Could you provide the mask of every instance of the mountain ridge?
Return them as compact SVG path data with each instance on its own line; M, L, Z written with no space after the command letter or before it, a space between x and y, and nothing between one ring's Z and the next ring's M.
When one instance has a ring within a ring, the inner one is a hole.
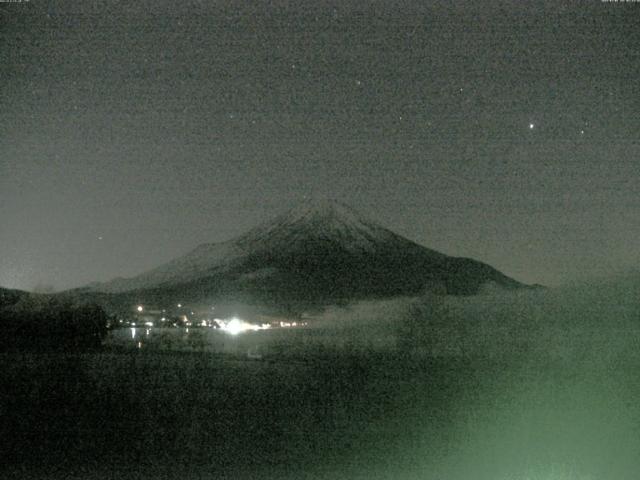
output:
M261 302L301 302L322 303L342 299L415 294L427 287L449 294L461 295L478 293L482 284L490 281L505 288L526 287L492 267L476 260L449 256L413 242L372 221L340 202L326 201L307 201L253 228L236 238L224 242L201 244L186 254L149 271L128 279L118 279L89 287L94 292L122 294L130 292L157 297L202 297L239 296Z

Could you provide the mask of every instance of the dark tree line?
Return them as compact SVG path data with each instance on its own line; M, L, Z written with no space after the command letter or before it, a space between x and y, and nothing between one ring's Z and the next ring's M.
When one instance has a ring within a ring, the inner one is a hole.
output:
M13 350L36 351L81 351L99 348L107 333L108 317L102 308L96 305L88 304L75 304L51 298L39 297L24 300L7 308L0 309L0 326L3 330L0 336L0 348L4 351Z

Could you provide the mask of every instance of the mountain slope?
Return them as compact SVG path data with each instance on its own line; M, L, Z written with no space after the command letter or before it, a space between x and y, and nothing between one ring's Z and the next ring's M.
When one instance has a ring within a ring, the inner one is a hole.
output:
M524 286L486 264L470 259L450 257L419 245L372 222L345 205L331 201L318 202L306 202L228 242L201 245L186 255L131 279L120 279L92 286L93 291L118 293L135 291L139 295L160 301L178 298L201 301L223 297L278 304L316 304L359 298L416 294L428 287L451 294L475 294L486 281L507 288Z

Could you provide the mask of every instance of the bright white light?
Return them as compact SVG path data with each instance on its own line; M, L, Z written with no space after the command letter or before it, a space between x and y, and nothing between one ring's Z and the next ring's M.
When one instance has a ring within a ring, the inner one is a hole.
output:
M131 331L132 339L135 339L136 334L136 330L135 328L131 328Z
M145 326L149 327L153 327L154 326L153 322L149 321L147 321L146 323L145 321Z
M231 334L234 335L238 334L244 331L245 329L243 324L244 323L239 320L240 319L234 318L228 322L225 326L225 330Z
M180 304L179 302L177 305L178 308L181 308L182 306L181 302Z
M143 306L139 305L137 307L137 311L140 312L144 311L143 310Z
M535 125L532 123L529 124L529 129L533 129Z
M222 325L221 329L227 332L232 335L236 335L250 330L254 331L263 329L268 327L252 324L239 319L235 317L230 320Z

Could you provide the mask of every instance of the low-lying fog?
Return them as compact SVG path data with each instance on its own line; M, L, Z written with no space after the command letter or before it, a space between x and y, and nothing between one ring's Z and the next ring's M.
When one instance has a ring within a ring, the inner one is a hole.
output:
M561 480L578 479L633 479L640 469L640 376L640 274L629 275L558 288L508 292L493 291L473 297L426 297L382 302L366 302L346 308L328 310L315 326L346 334L354 344L371 345L386 332L394 332L400 345L428 355L445 356L452 360L467 356L472 358L471 365L479 365L473 375L478 381L463 388L447 428L448 446L440 455L433 452L443 444L427 439L433 431L427 410L407 420L407 432L417 431L412 441L406 440L405 461L391 467L387 473L409 478ZM489 358L498 362L490 367L479 366ZM423 384L418 390L429 396L429 388Z
M619 277L563 287L510 291L489 290L483 294L465 297L441 296L429 294L420 297L381 301L362 302L345 307L331 307L315 319L313 328L335 332L337 337L347 336L354 347L381 344L385 338L388 345L394 342L428 355L497 356L514 354L587 361L608 362L636 357L640 341L640 274L630 274Z
M274 417L272 410L255 408L271 421L295 450L317 441L303 461L303 469L275 475L272 467L264 467L264 478L377 478L471 480L512 480L635 479L640 468L640 275L632 274L612 279L557 288L502 292L490 289L481 295L466 297L443 297L425 293L423 297L364 302L325 310L302 329L272 329L232 336L212 329L192 329L187 335L205 335L196 344L205 349L208 341L240 354L253 346L275 362L235 362L248 372L254 369L262 373L251 376L246 392L290 390L278 406L292 416ZM131 370L143 390L148 377L160 376L159 369ZM170 370L181 390L194 389L178 370ZM212 379L195 394L209 396L217 384ZM322 362L289 362L289 358L318 358L324 354ZM275 373L287 370L286 380L274 383ZM226 369L214 355L209 362L222 372ZM207 404L197 404L208 417L216 418ZM147 341L147 333L141 328L134 341ZM241 376L236 374L231 392L238 391ZM145 355L132 355L136 362L150 362ZM175 362L196 361L196 355ZM301 434L293 442L290 431ZM247 406L236 405L247 416ZM173 329L177 336L184 329Z

